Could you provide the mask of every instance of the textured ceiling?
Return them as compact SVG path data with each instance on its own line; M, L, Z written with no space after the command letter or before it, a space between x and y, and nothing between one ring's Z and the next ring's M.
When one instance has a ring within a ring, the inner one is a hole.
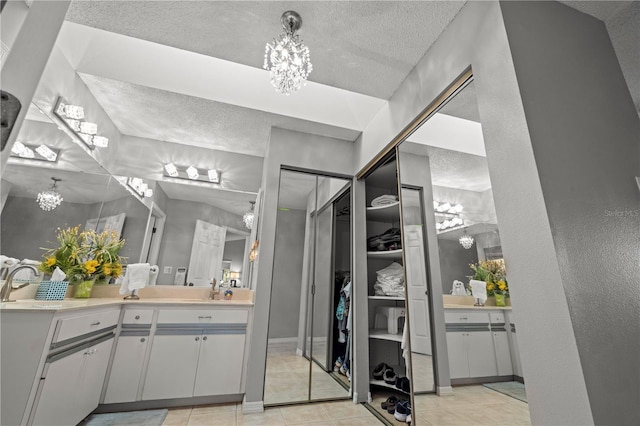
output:
M308 80L388 100L407 75L462 7L464 1L409 2L387 1L303 1L291 2L267 1L73 1L66 18L72 22L134 37L258 68L262 67L265 44L281 33L280 16L285 10L295 10L302 16L303 24L299 34L310 50L314 69Z
M252 194L221 190L213 188L209 185L195 185L180 183L163 181L158 183L167 196L171 199L201 203L207 204L232 213L241 216L250 208L250 201L256 201L256 194Z

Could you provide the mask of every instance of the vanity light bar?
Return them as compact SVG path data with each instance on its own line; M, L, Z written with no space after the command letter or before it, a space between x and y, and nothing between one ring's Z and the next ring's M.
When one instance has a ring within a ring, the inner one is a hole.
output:
M144 180L140 178L130 177L127 181L128 186L134 190L141 198L146 198L144 197L151 198L153 195L153 191Z
M45 145L28 145L16 140L11 150L11 156L15 157L19 157L24 159L44 161L52 162L56 162L60 151L52 149Z
M90 122L85 120L85 112L83 107L69 104L62 98L62 97L58 97L52 113L65 124L68 130L81 140L91 149L95 147L105 148L108 147L109 139L103 136L98 135L98 127L96 123Z
M164 174L170 177L203 182L218 184L221 182L221 172L215 169L199 169L193 165L185 166L177 166L172 163L166 163L164 166Z

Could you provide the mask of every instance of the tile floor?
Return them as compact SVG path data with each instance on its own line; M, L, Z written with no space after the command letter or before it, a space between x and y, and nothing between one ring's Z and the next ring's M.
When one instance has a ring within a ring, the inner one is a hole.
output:
M243 414L241 404L229 404L190 408L170 409L163 426L262 425L347 425L352 426L381 424L363 405L345 401L334 402L309 404L267 408L263 413ZM416 424L431 426L451 426L455 425L498 426L530 425L528 405L518 400L481 386L472 386L456 387L452 395L440 397L436 395L418 395L415 402ZM403 424L392 419L393 424Z

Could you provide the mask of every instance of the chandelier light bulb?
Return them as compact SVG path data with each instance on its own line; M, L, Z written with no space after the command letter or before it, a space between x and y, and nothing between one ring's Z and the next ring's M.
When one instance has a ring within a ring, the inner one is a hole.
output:
M264 63L263 68L270 71L271 79L271 83L277 91L285 95L289 95L293 92L299 90L302 85L306 84L306 80L313 69L310 59L310 52L308 47L302 43L299 37L295 32L302 26L302 20L300 15L293 11L287 11L282 15L281 20L284 31L280 36L271 43L267 43L265 47Z
M49 189L41 192L37 196L37 201L41 209L45 211L51 211L60 205L64 198L56 191L57 183L61 179L54 178L50 178L54 181Z
M460 237L459 242L462 246L465 249L469 249L473 246L474 242L474 238L466 233L466 228L463 235L463 236Z

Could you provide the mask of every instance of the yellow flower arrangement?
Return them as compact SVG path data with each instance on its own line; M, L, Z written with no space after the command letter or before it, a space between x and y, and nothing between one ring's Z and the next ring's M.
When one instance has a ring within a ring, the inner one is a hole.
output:
M493 296L497 294L509 297L509 290L506 275L505 263L503 259L498 260L488 260L480 261L475 264L471 264L470 267L475 274L469 278L486 282L487 296Z
M68 279L74 281L83 281L95 278L106 279L119 277L122 273L122 264L124 260L119 254L126 241L120 238L112 231L106 231L99 233L92 230L80 232L80 225L62 230L58 228L56 237L58 242L58 248L41 248L45 251L44 259L38 267L42 272L51 273L58 267L66 274Z

